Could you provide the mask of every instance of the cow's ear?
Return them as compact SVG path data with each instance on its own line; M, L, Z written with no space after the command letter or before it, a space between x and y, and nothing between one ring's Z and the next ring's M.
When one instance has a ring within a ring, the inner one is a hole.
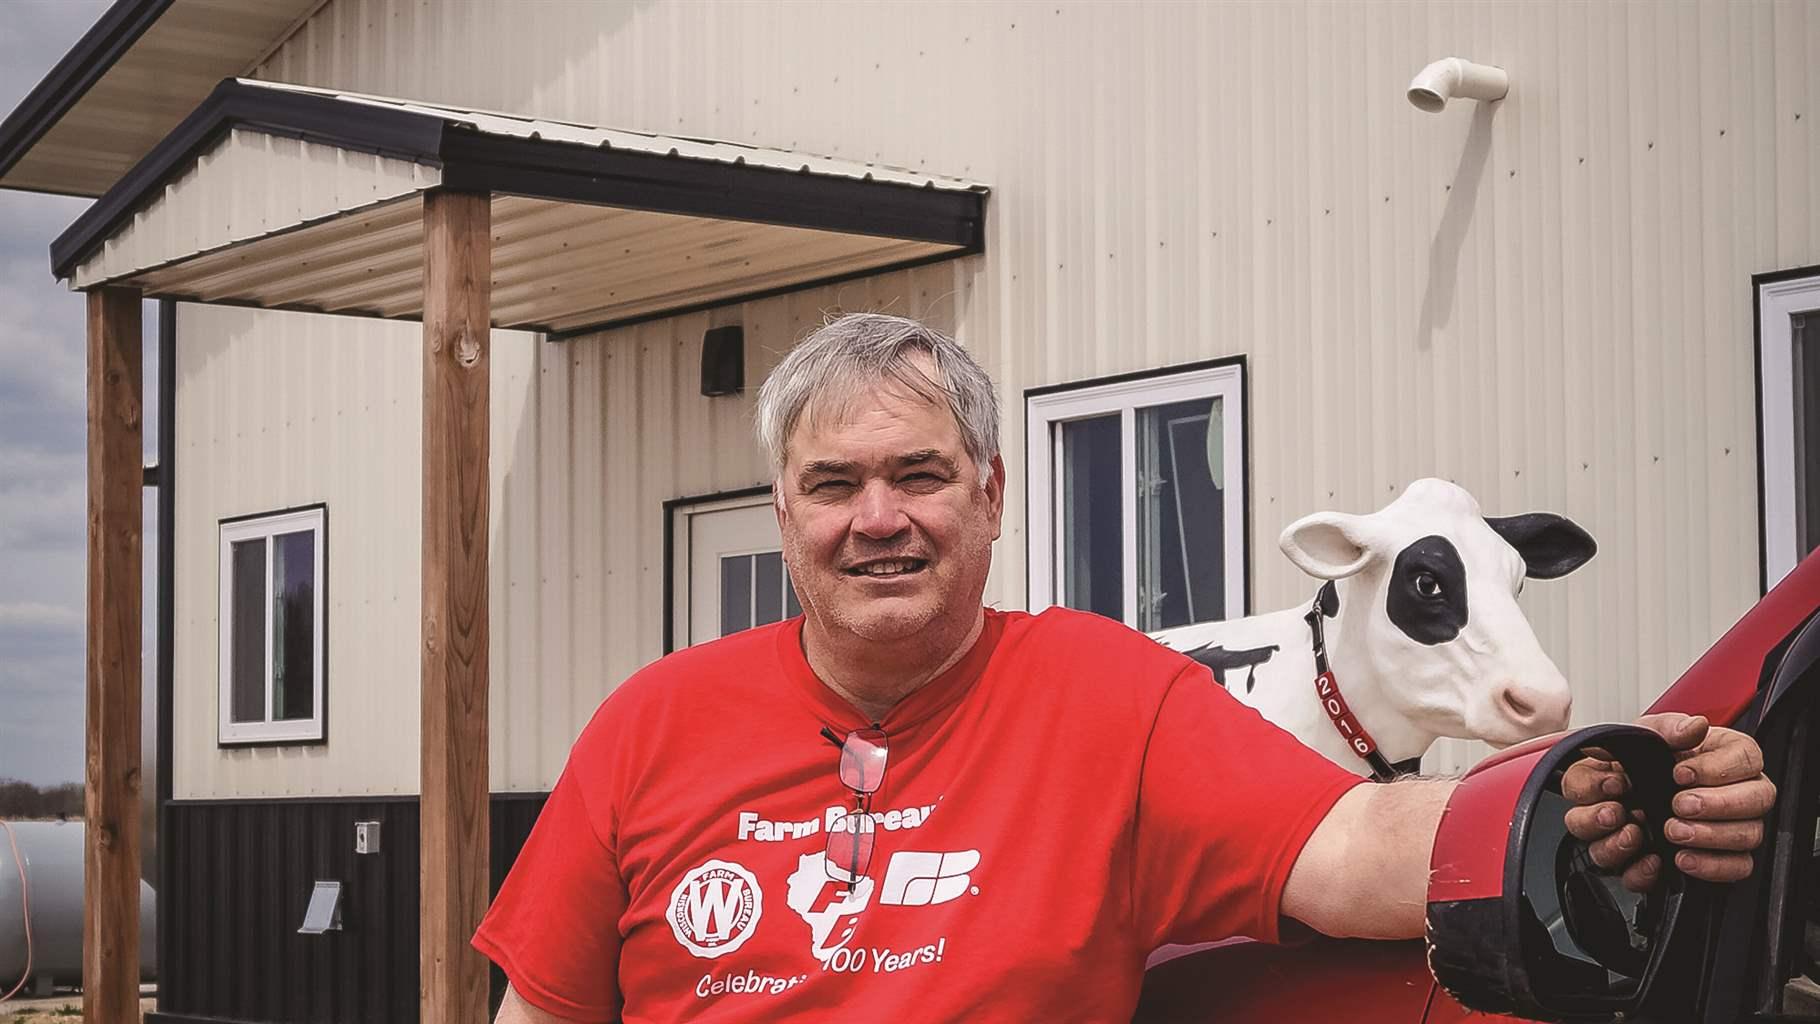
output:
M1490 527L1515 549L1524 560L1528 577L1540 579L1553 579L1567 574L1587 562L1596 554L1597 546L1591 535L1566 517L1550 513L1530 513L1506 517L1485 517Z
M1366 517L1330 511L1311 514L1291 524L1280 536L1279 545L1292 562L1311 576L1332 581L1351 576L1362 570L1371 558L1366 531Z

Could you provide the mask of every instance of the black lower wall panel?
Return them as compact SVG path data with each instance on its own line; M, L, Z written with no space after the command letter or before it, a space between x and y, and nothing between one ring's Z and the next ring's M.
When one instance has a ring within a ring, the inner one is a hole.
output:
M181 801L168 805L170 828L163 850L173 861L171 892L159 894L159 915L170 915L170 941L160 978L159 1012L147 1020L175 1024L201 1020L279 1024L404 1024L418 1017L419 807L413 798L370 800ZM494 795L490 809L491 891L495 892L543 806L543 795ZM298 934L309 896L318 879L342 882L342 931L316 935ZM381 821L380 853L355 854L355 822ZM503 977L494 970L494 1002L503 988Z

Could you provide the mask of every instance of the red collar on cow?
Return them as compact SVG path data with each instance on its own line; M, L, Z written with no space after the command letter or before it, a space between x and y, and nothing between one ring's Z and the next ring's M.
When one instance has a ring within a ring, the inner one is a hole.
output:
M1351 749L1371 767L1373 781L1388 782L1397 777L1405 764L1393 765L1381 754L1375 742L1353 714L1340 693L1337 681L1329 665L1324 644L1322 596L1317 592L1311 610L1305 617L1312 634L1312 649L1316 671L1315 689L1318 702Z

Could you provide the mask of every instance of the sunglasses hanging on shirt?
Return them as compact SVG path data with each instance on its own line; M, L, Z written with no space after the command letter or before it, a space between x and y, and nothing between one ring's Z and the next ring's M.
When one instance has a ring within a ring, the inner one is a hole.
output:
M835 819L827 828L826 871L831 880L851 884L864 877L869 866L876 840L876 823L870 814L871 799L881 786L888 758L886 733L876 727L850 731L843 742L830 728L823 727L820 734L840 748L839 775L841 782L855 795L856 809Z

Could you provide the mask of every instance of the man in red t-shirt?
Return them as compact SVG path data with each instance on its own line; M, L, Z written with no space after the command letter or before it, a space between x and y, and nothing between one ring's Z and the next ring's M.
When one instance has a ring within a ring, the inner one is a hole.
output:
M1148 953L1163 944L1240 936L1275 942L1286 916L1326 934L1391 938L1421 934L1431 840L1453 783L1436 779L1367 786L1236 702L1199 665L1108 619L1058 608L1033 616L981 607L1004 496L993 383L954 341L902 318L854 314L827 325L786 357L759 394L758 430L776 465L775 502L788 566L805 615L670 655L620 685L591 720L474 941L511 979L499 1022L831 1019L1129 1020ZM1741 878L1773 795L1754 742L1694 718L1656 723L1715 797L1676 864L1701 878ZM1597 859L1644 887L1661 865L1634 855L1640 834L1600 823L1618 805L1603 802L1573 812Z

